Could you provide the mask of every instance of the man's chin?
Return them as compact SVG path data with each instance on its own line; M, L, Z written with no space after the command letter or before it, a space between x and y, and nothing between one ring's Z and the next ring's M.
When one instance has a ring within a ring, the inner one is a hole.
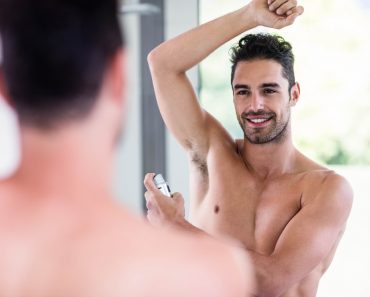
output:
M249 143L254 144L266 144L271 142L274 140L272 136L271 138L271 135L262 135L264 134L254 132L254 134L252 135L245 133L244 132L244 137Z
M247 137L246 136L246 139L250 144L259 145L267 144L268 143L272 141L270 140L261 139L257 138L251 139Z

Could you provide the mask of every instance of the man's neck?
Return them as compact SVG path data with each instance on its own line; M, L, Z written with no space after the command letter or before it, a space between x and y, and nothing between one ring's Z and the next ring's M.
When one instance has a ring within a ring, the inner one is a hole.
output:
M278 142L273 142L262 144L252 144L246 139L244 139L243 146L241 154L244 161L249 170L258 178L265 179L277 177L290 172L294 169L294 165L296 157L296 150L293 145L290 132L285 137Z
M28 192L30 196L51 197L59 197L75 199L91 199L99 193L107 195L110 194L111 178L113 162L113 148L108 145L106 141L100 139L94 138L94 133L85 127L76 125L75 127L69 127L54 131L46 132L41 132L32 128L21 128L21 145L22 157L20 166L14 175L10 178L10 182L15 185L21 190Z

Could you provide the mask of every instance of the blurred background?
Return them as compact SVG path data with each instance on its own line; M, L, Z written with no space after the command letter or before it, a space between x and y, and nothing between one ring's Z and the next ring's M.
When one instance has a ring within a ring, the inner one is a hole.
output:
M370 198L367 194L367 183L370 178L370 42L367 32L370 28L370 0L300 0L306 12L294 25L277 32L292 44L296 59L296 78L301 84L301 99L293 111L293 134L295 145L305 154L317 161L337 171L349 180L354 190L354 205L345 233L333 263L321 282L317 297L347 297L370 296L370 284L367 280L366 268L370 266L370 238L368 229L370 225ZM187 160L182 150L164 127L156 106L146 59L148 52L163 40L173 37L195 26L245 5L246 0L131 0L127 0L122 8L120 17L126 33L128 60L126 67L128 82L127 96L129 104L124 129L124 136L117 150L116 175L113 185L119 200L139 215L143 213L144 205L142 180L146 172L160 172L166 177L174 191L181 191L186 198L189 192ZM235 116L230 85L229 47L237 42L236 38L215 52L198 67L191 70L189 75L204 108L218 118L235 138L243 137ZM18 134L16 116L0 97L0 180L12 174L21 159L21 153L18 149ZM275 32L264 28L257 28L256 31Z

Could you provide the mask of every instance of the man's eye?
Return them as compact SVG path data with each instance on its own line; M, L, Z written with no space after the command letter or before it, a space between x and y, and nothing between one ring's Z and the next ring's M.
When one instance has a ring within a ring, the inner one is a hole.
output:
M237 95L247 95L248 93L248 91L246 90L239 90L237 93Z
M267 94L271 94L276 93L276 90L272 89L264 89L264 93Z

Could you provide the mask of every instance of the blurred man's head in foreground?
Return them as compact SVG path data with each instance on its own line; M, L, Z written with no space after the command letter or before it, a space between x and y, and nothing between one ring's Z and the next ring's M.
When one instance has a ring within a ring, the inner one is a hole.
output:
M30 126L40 129L50 129L66 121L82 119L88 116L96 104L101 93L104 80L110 66L115 62L115 57L125 43L118 23L117 2L113 0L0 0L0 30L3 48L2 79L2 91L16 111L22 125Z

